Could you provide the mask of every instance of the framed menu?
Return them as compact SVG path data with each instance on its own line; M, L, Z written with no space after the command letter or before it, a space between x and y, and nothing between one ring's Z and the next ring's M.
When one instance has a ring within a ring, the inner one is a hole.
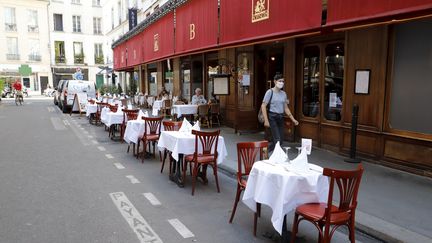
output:
M214 85L213 89L214 95L229 95L229 81L230 77L228 76L214 76L213 79L213 85Z
M368 69L363 69L365 70L359 69L356 70L355 79L355 94L369 94L369 90L370 74L371 71Z

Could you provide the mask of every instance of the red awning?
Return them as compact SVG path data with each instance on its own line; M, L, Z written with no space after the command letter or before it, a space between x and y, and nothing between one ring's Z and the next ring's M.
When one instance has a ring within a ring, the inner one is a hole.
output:
M144 63L146 63L159 59L170 56L174 54L174 16L172 11L154 23L144 30L144 38L143 42L145 43L143 53Z
M389 17L407 13L411 13L429 9L432 9L432 4L431 0L328 0L327 11L327 26L336 25L354 22L370 20L377 18Z
M322 0L244 0L240 1L224 0L220 0L220 45L242 42L254 39L259 39L305 31L320 27L321 23Z
M132 67L138 65L139 65L143 62L142 58L143 48L142 42L143 44L143 33L139 33L141 34L136 35L127 41L127 48L128 54L127 65L128 67Z
M175 50L176 54L189 52L200 49L205 49L217 46L218 28L218 0L201 0L199 1L189 1L176 9L176 27Z
M127 56L126 58L127 52L127 45L128 41L126 41L122 43L115 47L113 52L114 54L114 70L119 70L123 69L127 67Z

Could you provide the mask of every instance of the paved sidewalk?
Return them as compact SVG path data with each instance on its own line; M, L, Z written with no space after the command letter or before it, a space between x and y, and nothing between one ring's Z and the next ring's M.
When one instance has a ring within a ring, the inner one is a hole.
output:
M368 162L363 162L364 172L359 192L359 203L356 218L356 228L387 242L414 242L418 243L427 242L432 242L432 220L430 216L432 211L432 179L411 174L378 165ZM226 172L234 177L237 170L237 160L236 143L246 141L256 141L264 139L263 133L237 135L232 128L221 127L221 134L224 138L228 152L228 157L219 167ZM317 148L313 148L312 154L308 158L309 162L325 167L341 169L353 169L358 165L344 162L344 157L329 151ZM283 144L291 147L289 154L290 159L294 159L297 154L298 143L286 143Z

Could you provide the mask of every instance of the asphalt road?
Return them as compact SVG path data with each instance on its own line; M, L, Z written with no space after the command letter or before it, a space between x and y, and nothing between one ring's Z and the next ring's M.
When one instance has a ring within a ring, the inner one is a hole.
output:
M258 223L258 237L252 236L253 212L240 202L233 224L228 223L235 194L235 180L221 173L219 179L222 193L217 193L212 173L209 173L209 184L198 183L194 196L191 196L190 178L186 183L185 188L180 188L168 179L167 167L161 175L159 155L154 159L146 159L143 164L127 152L127 144L110 140L103 126L90 125L87 119L76 114L62 114L58 108L54 106L52 100L25 100L24 106L16 106L13 101L3 99L0 104L0 243L97 242L234 242L277 242L278 238L274 233L270 220L271 209L264 207ZM298 242L316 242L317 231L312 226L302 223ZM337 232L332 242L349 242L343 230ZM378 242L370 237L358 234L357 239L362 242ZM293 218L289 215L289 227Z

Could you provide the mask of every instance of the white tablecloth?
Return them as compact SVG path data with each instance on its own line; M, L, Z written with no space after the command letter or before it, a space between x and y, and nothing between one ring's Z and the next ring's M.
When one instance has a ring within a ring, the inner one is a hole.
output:
M179 154L189 155L195 153L195 135L190 133L186 133L175 131L162 131L158 143L158 147L161 152L164 148L172 152L172 156L177 162L179 158ZM218 153L217 163L219 164L223 162L223 161L227 155L227 151L225 145L223 136L219 136L217 149Z
M148 98L147 96L147 103L151 106L152 106L155 99L153 96L149 96Z
M272 215L271 220L274 228L281 234L283 224L284 216L298 206L305 203L320 202L327 202L329 187L328 178L321 173L314 170L301 174L296 172L288 171L281 165L273 165L259 161L254 164L251 170L247 181L247 185L242 200L252 210L256 211L256 203L261 203L269 206L272 210ZM319 168L319 166L313 165Z
M101 120L106 126L110 127L111 125L118 124L122 124L123 122L123 113L122 111L118 112L110 112L108 107L108 113L104 108L101 113ZM103 113L103 117L102 115Z
M96 113L97 111L97 104L93 104L87 103L86 106L86 115L87 117L91 115L90 114Z
M141 138L144 133L145 127L145 121L143 120L129 120L131 121L127 121L127 124L123 140L128 143L132 143L131 142L136 144L138 143L138 139ZM161 131L165 130L164 129L163 125L161 123Z
M172 114L177 114L177 117L181 117L182 115L197 114L198 109L198 105L173 105L172 108Z
M158 110L158 111L162 108L163 104L163 100L155 100L153 104L152 108Z

